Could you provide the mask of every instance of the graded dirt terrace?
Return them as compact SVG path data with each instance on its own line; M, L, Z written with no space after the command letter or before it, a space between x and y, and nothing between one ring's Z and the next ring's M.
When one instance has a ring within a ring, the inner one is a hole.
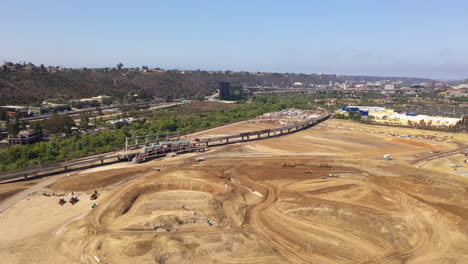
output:
M148 263L468 263L468 179L456 173L450 165L460 158L456 155L428 162L419 161L435 148L445 152L465 145L466 135L447 133L452 141L438 142L414 138L401 140L397 137L371 131L379 131L382 127L330 120L320 126L285 136L210 148L206 153L195 153L138 164L114 165L84 171L58 180L43 191L49 193L80 192L81 201L76 205L58 206L57 198L41 196L42 191L19 202L0 216L0 258L8 263L99 263ZM220 134L235 130L240 131L251 125L242 123L208 132ZM97 188L102 194L95 209L89 208L93 202L87 197ZM401 128L393 134L423 133L427 131ZM395 160L384 160L384 154L391 154ZM206 161L197 163L194 157L204 157ZM282 164L295 164L284 168ZM28 227L21 229L22 223Z

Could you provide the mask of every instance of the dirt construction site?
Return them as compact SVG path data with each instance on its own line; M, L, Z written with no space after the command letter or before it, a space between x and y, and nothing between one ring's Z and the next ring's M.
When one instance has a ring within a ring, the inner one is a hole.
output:
M0 208L8 206L0 215L0 259L2 263L216 263L468 263L468 184L466 156L463 151L467 149L468 135L415 129L365 125L347 121L330 119L314 127L291 134L260 140L211 147L205 152L192 153L154 160L139 164L119 163L69 172L27 181L19 180L0 184ZM270 123L241 122L187 136L191 137L218 136L273 127ZM94 201L89 198L96 190L99 194ZM70 202L72 197L80 200L74 204Z

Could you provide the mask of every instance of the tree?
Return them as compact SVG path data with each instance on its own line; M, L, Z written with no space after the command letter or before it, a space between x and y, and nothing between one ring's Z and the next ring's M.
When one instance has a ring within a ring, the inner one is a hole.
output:
M82 114L80 120L81 120L80 123L80 127L85 130L88 130L89 128L89 115L87 114Z
M40 67L40 71L43 73L47 72L46 71L46 68L43 63L42 65L41 63Z
M102 109L100 107L96 107L96 110L97 114L102 116L103 114Z
M50 119L44 120L43 123L44 128L54 134L64 133L68 135L71 134L71 128L75 126L75 124L72 118L68 116L62 116L56 113L53 113Z
M38 136L39 140L42 140L43 138L43 127L42 122L33 122L30 124L30 128L35 131L36 131Z
M119 71L121 71L123 67L123 65L121 62L116 65L116 66Z
M9 135L17 136L20 131L21 130L19 122L19 117L17 116L16 115L15 122L11 123L7 123L7 130Z
M20 125L20 129L22 130L26 130L27 128L27 123L25 121L21 120Z
M0 108L0 120L6 120L7 116L6 114L6 110L4 108Z
M198 92L195 96L194 98L197 100L204 101L205 99L205 97L202 93Z

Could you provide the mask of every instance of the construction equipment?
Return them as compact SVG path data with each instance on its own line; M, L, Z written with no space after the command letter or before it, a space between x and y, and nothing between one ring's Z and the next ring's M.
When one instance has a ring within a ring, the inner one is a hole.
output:
M94 200L98 199L98 198L100 195L96 189L93 194L90 196L90 200Z
M296 167L296 165L292 163L282 163L282 167Z
M69 202L73 205L77 203L78 201L79 203L79 201L78 197L72 197Z
M319 166L321 168L332 168L332 166L327 163L320 163Z

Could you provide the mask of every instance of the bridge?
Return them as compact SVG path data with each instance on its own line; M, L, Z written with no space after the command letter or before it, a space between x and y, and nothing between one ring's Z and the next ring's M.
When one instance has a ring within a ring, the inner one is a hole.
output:
M245 86L244 89L249 90L255 95L268 94L274 94L295 93L304 94L323 93L327 92L338 93L366 93L364 92L370 93L374 92L375 93L387 92L398 93L403 93L408 92L408 90L396 89L338 89L318 88L320 89L315 88L285 87L276 87L268 86L264 87L250 86ZM439 89L422 88L410 90L418 93L431 92L437 92L444 91Z
M189 142L190 146L174 148L174 144L169 144L172 142L166 142L166 147L161 148L162 152L154 149L149 155L144 156L139 148L153 144L160 139L180 139L178 132L174 132L127 138L125 150L121 151L112 152L95 155L58 163L37 167L23 169L2 173L0 177L0 182L10 180L23 178L26 179L39 176L44 176L48 174L64 172L73 169L83 168L91 166L100 166L110 162L117 162L125 160L130 161L136 158L136 162L147 159L166 156L169 152L184 153L192 151L202 151L209 146L215 146L268 138L280 136L306 129L326 120L332 115L329 113L323 113L320 116L287 126L271 129L255 131L220 137L200 139L193 142Z

